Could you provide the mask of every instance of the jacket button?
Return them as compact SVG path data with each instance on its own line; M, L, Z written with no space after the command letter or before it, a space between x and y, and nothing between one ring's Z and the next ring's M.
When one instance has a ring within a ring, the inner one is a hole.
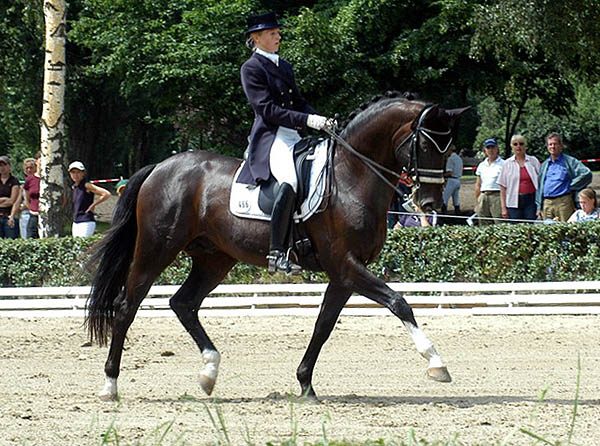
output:
M293 101L290 101L290 105L293 105Z
M290 95L293 91L292 89L289 89L289 90Z

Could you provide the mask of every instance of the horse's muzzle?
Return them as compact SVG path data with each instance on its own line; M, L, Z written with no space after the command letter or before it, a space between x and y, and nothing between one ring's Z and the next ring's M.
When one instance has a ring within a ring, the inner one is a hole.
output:
M440 210L442 205L442 198L440 190L432 190L429 194L425 194L417 201L419 206L424 213L429 213L433 210Z

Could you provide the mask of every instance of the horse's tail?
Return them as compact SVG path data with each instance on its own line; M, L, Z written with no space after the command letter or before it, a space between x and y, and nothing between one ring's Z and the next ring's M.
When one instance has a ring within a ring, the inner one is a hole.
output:
M111 228L102 240L92 248L86 266L95 271L90 294L87 300L86 307L87 312L85 322L91 340L97 340L100 345L106 345L108 336L112 328L112 323L115 315L114 302L118 295L122 292L127 280L136 242L137 230L136 210L139 191L143 183L155 167L155 165L149 165L136 172L130 179L114 210Z

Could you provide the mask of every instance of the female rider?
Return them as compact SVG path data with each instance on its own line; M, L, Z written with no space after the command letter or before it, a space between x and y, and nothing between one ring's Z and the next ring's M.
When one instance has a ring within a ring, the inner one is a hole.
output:
M333 121L318 115L302 96L297 88L291 64L277 55L281 39L280 30L282 26L278 22L274 12L247 17L247 44L254 54L241 66L241 80L244 91L255 113L255 118L249 138L248 155L237 182L254 185L268 180L271 174L280 185L275 201L271 217L270 230L269 272L284 271L288 273L301 269L288 259L286 242L294 211L297 182L293 158L293 147L301 138L298 131L309 127L318 130L333 126Z

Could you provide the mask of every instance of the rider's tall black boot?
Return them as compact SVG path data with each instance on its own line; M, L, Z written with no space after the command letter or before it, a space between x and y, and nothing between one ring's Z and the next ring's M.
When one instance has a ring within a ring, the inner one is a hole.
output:
M270 238L270 249L268 257L268 271L272 273L278 271L283 271L289 274L299 271L302 268L289 260L288 256L287 237L291 226L295 205L295 201L296 195L291 185L287 183L282 183L275 200L271 217L270 229L271 233Z

